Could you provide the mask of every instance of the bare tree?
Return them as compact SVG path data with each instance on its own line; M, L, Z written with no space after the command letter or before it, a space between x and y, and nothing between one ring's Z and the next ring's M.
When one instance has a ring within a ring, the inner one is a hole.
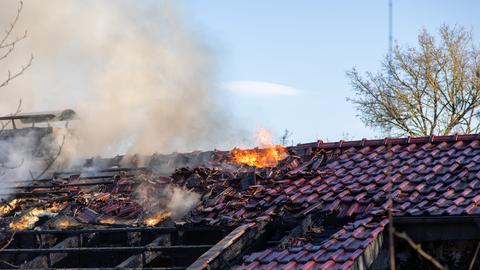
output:
M14 18L13 18L2 36L0 36L0 63L5 60L12 55L15 50L16 46L27 37L27 30L24 30L21 35L16 35L15 32L23 7L23 3L24 2L20 1ZM6 76L2 79L0 79L0 88L6 87L10 82L18 77L24 73L32 64L33 59L33 55L31 55L24 65L14 71L8 70ZM0 124L0 133L11 123L8 121ZM12 115L18 114L21 110L21 100L20 100L16 110Z
M16 35L15 30L21 14L23 7L23 2L20 1L14 18L13 18L2 36L0 36L0 63L5 60L12 55L18 43L25 39L27 36L27 32L28 31L24 30L21 35ZM18 77L26 71L32 64L33 59L33 55L31 55L28 61L18 69L12 72L9 68L6 75L7 76L0 80L0 89L6 87L10 82ZM4 164L0 164L0 169L13 169L17 168L22 165L23 162L12 167ZM11 122L9 121L4 122L0 123L0 135L8 126ZM22 101L20 100L18 103L17 109L11 115L15 115L21 112ZM0 171L0 175L5 172Z
M16 37L14 31L19 20L23 7L23 2L19 2L19 5L15 16L5 31L5 34L1 37L0 42L0 61L5 59L11 55L14 51L18 43L25 39L27 36L27 30L23 31L22 35ZM18 70L14 71L8 70L6 78L0 81L0 88L5 87L8 83L22 74L31 66L33 60L33 56L32 54L26 64L22 66Z
M349 99L356 105L362 120L367 126L378 128L386 133L397 135L445 135L457 132L464 133L480 132L480 51L474 43L472 33L459 26L451 27L443 25L439 31L439 42L424 29L418 36L419 48L408 47L404 48L397 45L394 49L391 61L386 56L382 65L383 69L376 73L367 72L365 77L361 76L355 68L346 73L351 81L356 97Z

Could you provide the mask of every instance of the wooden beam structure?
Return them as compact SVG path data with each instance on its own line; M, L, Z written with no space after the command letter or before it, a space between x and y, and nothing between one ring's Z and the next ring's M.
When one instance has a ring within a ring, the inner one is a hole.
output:
M210 270L219 269L227 269L232 266L229 262L233 261L246 251L250 245L251 246L265 235L267 231L267 227L268 223L261 221L261 222L245 224L238 227L220 241L201 256L192 264L186 269L191 270L199 270L206 269Z
M145 251L139 254L135 254L131 256L118 265L116 266L119 268L143 268L156 258L163 253L160 251ZM147 247L160 246L167 246L165 247L171 246L171 235L162 235L153 240Z

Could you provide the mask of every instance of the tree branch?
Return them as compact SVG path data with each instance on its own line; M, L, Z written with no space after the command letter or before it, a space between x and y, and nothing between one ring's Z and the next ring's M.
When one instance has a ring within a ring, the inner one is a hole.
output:
M416 244L406 233L395 232L395 236L396 236L404 240L418 253L423 257L428 260L436 267L439 269L446 270L447 268L443 266L443 265L430 255L422 249L420 244Z

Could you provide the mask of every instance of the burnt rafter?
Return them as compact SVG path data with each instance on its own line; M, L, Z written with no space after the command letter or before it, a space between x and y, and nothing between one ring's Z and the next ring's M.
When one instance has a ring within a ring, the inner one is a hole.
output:
M133 267L144 267L151 263L151 262L164 254L160 251L143 251L145 252L132 254L129 258L125 259L124 261L116 266L120 268ZM170 246L172 241L171 235L161 235L148 244L147 246Z
M176 246L135 246L113 247L89 247L67 248L45 248L23 249L3 249L2 252L4 254L19 254L23 253L36 254L34 253L41 254L61 253L66 254L74 253L97 252L140 252L149 251L178 252L182 252L195 249L205 250L211 248L213 245L178 245Z

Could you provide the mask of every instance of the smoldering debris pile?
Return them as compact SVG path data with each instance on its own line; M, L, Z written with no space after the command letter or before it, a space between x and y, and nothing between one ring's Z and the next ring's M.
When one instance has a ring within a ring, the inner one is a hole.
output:
M186 187L203 193L202 202L185 217L186 221L195 224L235 227L240 224L264 220L270 221L277 215L287 216L302 214L312 211L319 206L314 204L315 196L305 201L304 194L308 194L309 182L314 181L321 181L330 176L333 172L325 168L325 164L339 153L320 151L306 155L298 155L294 150L289 149L288 156L282 160L274 167L266 167L260 168L242 165L234 169L219 169L199 168L189 169L183 168L176 171L172 176L177 183L181 183Z
M161 177L153 177L147 170L129 171L117 170L119 171L109 171L110 175L99 175L88 177L73 174L67 177L58 176L52 180L44 179L28 185L16 185L17 190L11 199L3 202L0 207L0 222L3 229L20 230L50 228L62 229L89 226L154 226L172 216L172 205L178 196L192 197L186 189L180 189L180 195L172 191L173 187Z
M300 156L290 148L288 155L274 167L266 167L260 168L232 162L230 152L217 151L188 154L175 154L170 158L155 156L151 157L147 167L103 169L85 174L69 172L59 173L52 179L45 179L16 187L17 191L8 201L3 202L0 208L1 228L17 230L55 228L60 229L93 226L157 226L169 220L182 220L192 224L201 224L233 226L257 219L268 219L282 211L303 211L309 204L299 203L286 196L292 186L292 181L296 181L294 186L300 188L303 181L328 175L323 169L327 156L323 153L314 153ZM195 164L195 167L186 166L178 168L168 175L156 173L153 165L163 166ZM129 162L134 164L138 158L132 157ZM129 161L123 158L122 163Z
M241 192L251 186L278 178L299 165L299 157L291 155L282 161L274 168L258 168L230 162L229 152L211 151L165 156L155 155L149 158L147 167L126 167L111 166L121 164L138 165L138 157L118 158L107 160L96 159L88 160L85 165L97 166L101 163L110 169L94 169L87 166L84 172L60 172L55 174L53 178L41 179L31 182L20 180L16 182L11 196L0 205L1 227L5 229L20 230L50 228L63 229L90 226L154 226L169 218L180 219L200 201L210 200L229 191ZM168 176L157 172L174 166L180 167ZM196 167L185 166L192 164Z

